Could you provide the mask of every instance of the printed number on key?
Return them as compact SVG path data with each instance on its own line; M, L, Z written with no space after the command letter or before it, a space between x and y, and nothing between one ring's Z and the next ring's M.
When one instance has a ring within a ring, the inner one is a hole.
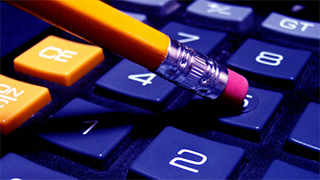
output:
M283 60L283 56L279 54L274 53L266 51L262 51L256 58L256 61L262 64L268 65L271 66L278 66L280 65L282 60Z
M83 132L83 135L87 135L96 125L99 121L97 120L93 120L91 121L85 121L82 123L93 123L87 130Z
M186 159L187 158L177 157L173 158L169 163L170 165L175 166L182 169L195 173L198 173L199 171L199 170L192 168L189 167L178 163L179 161L187 163L194 165L200 165L204 164L207 160L207 156L198 152L191 150L186 149L182 149L176 154L181 155L184 153L189 153L194 155L197 156L201 157L201 161L197 161Z
M149 84L152 84L152 80L156 77L156 75L152 73L146 73L144 74L139 74L129 75L128 78L129 79L143 83L142 84L142 86L145 86Z

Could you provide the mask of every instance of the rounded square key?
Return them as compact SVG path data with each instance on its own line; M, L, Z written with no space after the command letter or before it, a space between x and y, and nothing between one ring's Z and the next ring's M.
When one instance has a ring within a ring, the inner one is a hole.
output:
M299 77L299 76L304 69L311 55L311 53L307 51L300 50L283 47L267 43L252 39L249 39L242 44L242 45L233 55L227 62L229 66L245 73L252 78L260 82L276 86L279 86L289 88L293 88Z
M171 13L177 9L180 5L179 4L176 0L138 0L140 1L134 0L124 0L120 1L111 1L110 3L117 8L129 11L132 11L146 14L164 16L162 15L167 15Z
M161 29L161 31L168 35L172 38L179 41L180 42L185 44L189 47L193 48L198 51L204 54L208 54L226 37L226 33L213 31L194 27L174 22L171 22Z
M67 86L70 86L87 73L97 65L104 60L104 56L103 52L101 48L96 46L79 43L67 40L54 36L49 36L23 53L14 60L14 70L26 74Z
M13 153L10 153L6 155L0 160L1 174L0 176L2 180L3 179L19 180L24 179L43 179L41 180L48 179L77 179L75 178L50 169L33 162L18 155Z
M240 148L215 142L193 135L171 127L166 127L140 155L133 163L130 167L130 171L135 173L145 178L152 179L223 179L232 178L231 175L238 166L243 158L244 150Z
M211 1L205 0L197 0L199 1L194 1L191 5L187 7L187 13L188 21L192 21L192 23L196 23L200 22L206 26L222 30L226 30L238 32L242 32L247 30L252 27L253 17L253 11L251 7L247 7L234 5Z
M240 131L236 132L241 136L245 136L253 140L261 140L267 128L270 123L272 116L275 112L282 100L284 96L280 93L251 87L250 88L247 95L244 101L244 108L240 115L225 117L219 117L218 121L226 125L234 127Z
M301 116L298 121L288 138L289 147L288 148L289 151L306 157L314 159L319 160L320 146L320 136L319 138L320 130L320 105L315 103L309 103L308 105Z
M164 105L168 99L169 95L176 89L176 85L161 78L150 72L146 69L130 61L126 60L123 60L115 66L97 81L95 87L96 87L95 92L100 95L105 97L111 96L112 98L116 97L124 101L141 106L148 108L158 107Z
M265 174L262 179L319 179L320 177L320 175L306 170L300 168L289 164L279 160L276 160L272 162L269 168Z
M265 32L264 33L270 36L271 35L275 36L276 38L289 39L291 40L289 41L296 41L300 43L302 42L304 43L308 43L309 45L313 44L314 45L319 46L320 36L320 23L318 22L313 22L295 18L283 15L278 13L272 12L262 23L262 27Z
M2 134L8 134L17 128L27 120L51 101L51 97L48 89L47 88L34 85L23 82L6 77L7 76L0 75L0 126Z
M120 112L117 116L115 111L92 103L78 98L75 98L60 110L52 117L53 121L45 126L48 127L42 130L44 131L37 134L47 141L59 147L68 151L66 154L81 162L99 169L104 169L110 165L119 155L125 149L126 143L125 139L131 131L133 127L131 124L127 124L115 122L115 116L119 118Z
M275 112L284 97L281 93L250 87L243 104L243 109L234 111L224 107L216 107L218 122L222 124L221 131L226 132L239 137L249 139L255 141L259 141L262 139ZM197 95L189 102L188 106L197 112L206 109L211 110L213 106L212 106L211 102Z

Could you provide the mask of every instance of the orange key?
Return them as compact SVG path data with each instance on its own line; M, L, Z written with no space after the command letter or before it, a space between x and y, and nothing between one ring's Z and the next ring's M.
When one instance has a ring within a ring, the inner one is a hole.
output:
M96 66L104 60L104 56L102 48L93 45L89 45L75 42L67 40L51 35L46 38L23 53L14 60L14 69L19 72L36 77L67 86L70 86L86 74Z
M51 101L51 97L48 89L44 87L39 86L30 84L9 78L0 74L0 127L1 133L6 135L10 133L17 128L27 120L34 114L37 112Z

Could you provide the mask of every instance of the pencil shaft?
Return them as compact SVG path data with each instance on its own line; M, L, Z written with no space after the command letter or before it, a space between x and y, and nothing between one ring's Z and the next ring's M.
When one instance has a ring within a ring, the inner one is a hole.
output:
M110 51L119 55L145 67L152 71L156 70L165 58L168 52L170 41L169 37L147 25L130 17L106 4L97 0L69 0L65 1L59 0L52 0L48 1L40 0L31 0L29 1L7 1L7 2L24 10L60 28L107 49Z

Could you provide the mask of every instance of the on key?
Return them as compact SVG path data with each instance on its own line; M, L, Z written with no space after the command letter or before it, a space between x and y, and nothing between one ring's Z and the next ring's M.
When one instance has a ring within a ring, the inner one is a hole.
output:
M0 74L0 129L1 133L6 135L12 132L27 120L34 114L44 107L51 101L51 96L49 91L47 88L19 81L5 76Z

